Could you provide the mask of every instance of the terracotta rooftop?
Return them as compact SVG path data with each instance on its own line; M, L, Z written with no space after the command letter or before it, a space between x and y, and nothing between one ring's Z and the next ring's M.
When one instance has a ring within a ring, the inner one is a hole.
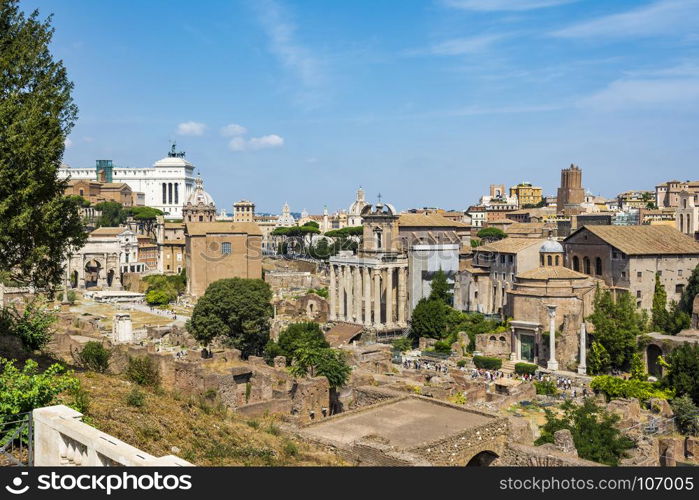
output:
M330 345L330 346L335 348L349 343L355 337L362 332L364 326L350 323L336 323L325 335L326 339Z
M655 255L662 254L666 255L699 254L699 244L673 227L665 225L610 226L595 225L591 226L584 226L564 240L567 241L579 232L586 230L590 232L627 255Z
M248 222L232 223L229 220L224 222L202 222L186 223L186 227L188 235L197 235L199 236L214 233L236 234L245 233L252 235L261 236L262 234L257 224Z
M545 238L522 238L508 237L501 240L490 243L476 248L477 251L487 251L501 253L516 253L536 244L539 248L546 240Z
M517 278L537 280L560 279L584 279L589 278L589 276L565 267L559 266L548 266L546 267L540 267L517 274Z
M92 236L115 236L120 234L128 229L124 227L101 227L96 229L89 234Z
M507 234L518 233L533 233L537 232L541 233L545 227L545 223L541 222L531 222L527 223L514 223L510 225L507 229Z
M399 214L399 226L408 227L438 227L461 228L468 228L471 227L467 224L455 221L439 215L411 214Z

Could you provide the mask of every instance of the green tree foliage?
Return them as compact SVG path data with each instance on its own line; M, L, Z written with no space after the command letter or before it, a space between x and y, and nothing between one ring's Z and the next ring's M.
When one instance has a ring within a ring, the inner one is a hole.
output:
M609 355L603 345L597 341L593 341L587 360L587 373L594 374L604 373L610 370L611 366L611 361Z
M109 364L112 354L111 350L106 348L101 342L93 341L88 341L83 347L75 356L75 359L78 365L86 369L101 373L107 372Z
M598 391L606 395L608 399L623 398L636 398L642 401L646 401L652 398L667 399L671 399L673 392L662 388L661 384L649 382L644 380L634 379L625 380L621 378L608 375L601 375L593 378L590 386L593 390Z
M304 225L305 226L281 227L275 228L270 235L277 236L298 237L315 234L319 234L321 232L317 227Z
M675 417L675 424L679 432L685 435L695 436L699 436L699 407L697 407L689 396L686 394L678 398L673 399L670 403Z
M678 307L679 309L689 315L693 314L692 313L693 301L697 294L699 294L699 264L693 271L683 292Z
M138 385L156 387L160 385L160 375L159 370L152 358L145 355L143 356L133 357L129 357L128 364L125 372L126 378Z
M49 310L37 300L33 300L26 305L24 309L20 311L13 305L0 309L0 335L7 335L17 337L21 342L23 347L28 351L41 350L49 343L53 335L53 326L57 319L55 314Z
M411 321L411 336L415 338L424 337L439 339L445 338L446 333L448 306L440 300L422 298L417 304L412 314Z
M273 312L271 303L272 293L268 284L258 279L249 279L234 278L219 280L209 285L204 295L199 299L187 324L187 329L198 341L207 344L220 335L236 348L241 350L244 357L261 354L269 338L269 322Z
M90 206L91 205L90 201L79 195L70 195L67 197L74 201L78 207L86 208Z
M534 381L535 391L536 389L536 394L541 395L546 395L555 396L559 392L555 382L551 380L543 380L541 381Z
M393 349L403 352L413 349L413 343L412 339L405 337L400 338L396 339L392 342Z
M699 345L694 344L685 343L674 349L666 359L668 366L662 381L663 386L672 390L679 396L687 395L692 399L695 404L699 404Z
M470 340L467 349L471 353L475 348L475 340L477 334L488 333L503 333L507 331L507 326L499 321L486 319L481 313L466 313L450 308L449 309L446 318L446 325L447 335L456 341L456 337L459 332L465 332Z
M670 316L666 308L667 302L667 294L658 274L656 274L654 292L652 304L651 329L654 331L663 332L667 332L670 321Z
M298 349L305 348L316 349L330 347L318 323L312 322L301 322L292 324L280 333L277 343L281 349L282 355L286 356L289 362L295 359L295 354Z
M541 436L535 441L536 445L554 442L554 433L563 429L570 430L574 443L581 458L612 466L619 465L619 460L627 456L627 450L631 449L634 445L633 441L624 435L617 429L616 425L620 418L618 415L607 411L596 404L592 398L587 398L581 406L568 401L562 404L563 415L559 417L550 410L546 409L546 422L541 428Z
M351 370L345 359L345 354L341 351L328 348L301 347L295 351L294 356L295 362L289 369L292 374L297 377L309 375L312 376L322 376L326 377L331 388L335 389L346 384L350 374Z
M333 249L325 238L320 238L315 245L311 248L311 256L318 259L326 260L333 255Z
M667 333L674 335L685 329L691 328L691 316L680 308L678 303L674 301L671 301L669 315L669 323L666 332Z
M642 356L640 352L636 352L633 356L630 365L630 379L635 380L645 381L648 379L648 375L646 371Z
M477 237L488 242L493 241L497 241L503 239L507 237L506 233L499 229L494 227L490 227L479 230L477 234Z
M315 289L309 289L308 292L309 293L315 294L319 296L327 299L329 297L329 293L327 288L319 288Z
M538 369L538 366L534 364L524 362L520 362L515 364L515 374L521 374L534 375Z
M637 311L632 299L628 293L620 293L615 300L609 290L602 291L598 286L595 294L593 314L587 318L594 325L595 341L603 347L609 357L610 367L624 370L628 368L634 354L638 348L637 338L642 334L645 327L645 320L643 315ZM605 370L604 363L599 367L591 367L591 373L599 373Z
M431 281L431 292L429 298L431 300L439 300L448 305L452 305L453 299L452 286L448 283L446 274L441 269L435 273Z
M128 215L128 213L120 203L112 201L98 202L94 207L95 209L100 211L101 215L97 221L97 227L117 227L125 223Z
M72 372L66 372L65 368L58 364L53 364L43 372L39 371L38 364L32 360L27 360L24 366L20 369L15 366L15 361L0 358L0 422L11 420L13 415L31 411L36 408L61 403L57 396L65 391L75 391L79 386L79 380L73 376Z
M319 224L315 221L309 221L305 223L304 222L303 227L313 227L317 229L319 229Z
M50 24L51 19L41 21L37 10L26 17L16 0L4 0L0 6L0 269L10 273L14 280L43 289L60 283L64 275L63 266L65 254L72 248L80 248L84 243L86 235L78 210L80 203L73 198L63 196L68 181L58 179L58 172L64 152L64 142L73 126L78 111L71 97L73 85L68 79L62 62L54 60L49 49L54 31Z
M352 226L340 229L327 231L324 236L335 238L348 238L354 236L363 236L363 226Z
M137 207L132 207L126 210L126 213L136 221L145 234L155 236L155 225L157 221L157 217L165 214L161 210L145 206L139 206Z
M143 281L147 283L146 294L146 302L150 305L165 305L176 300L178 296L185 292L186 288L186 275L184 270L178 274L172 275L150 275L143 278Z

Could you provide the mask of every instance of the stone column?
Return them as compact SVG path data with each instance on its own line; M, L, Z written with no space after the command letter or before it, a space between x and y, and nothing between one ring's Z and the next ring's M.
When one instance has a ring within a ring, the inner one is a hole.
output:
M390 267L386 269L386 322L387 326L393 326L394 322L393 319L393 278L394 268Z
M580 359L577 371L579 374L586 375L586 326L584 320L580 327L580 353L579 357Z
M378 268L373 270L374 288L373 298L374 304L374 326L379 327L381 323L381 272Z
M556 360L555 345L555 327L556 311L557 305L547 305L549 321L549 359L547 364L547 368L551 370L558 370L558 364Z
M335 270L335 266L332 264L330 264L329 277L330 275L329 294L329 321L335 321L337 317L336 315L337 311L336 309L337 305L337 291Z
M514 327L511 327L511 348L510 359L511 361L515 361L517 360L519 356L517 350L517 338Z
M347 291L347 302L345 314L347 321L352 322L354 313L354 298L353 289L352 266L347 265L345 268L345 276Z
M360 267L356 266L354 268L354 293L355 295L354 300L355 308L354 310L355 322L360 324L363 322L362 315L362 301L363 295L362 282L361 271Z
M398 268L398 302L397 306L398 310L398 324L402 327L406 326L406 305L407 301L406 278L406 274L407 268L403 267Z
M362 270L363 274L364 296L364 325L369 326L371 325L371 309L372 305L371 298L371 277L369 268L363 266Z
M346 290L344 276L344 270L343 266L338 266L338 314L337 319L340 321L345 321L345 294Z

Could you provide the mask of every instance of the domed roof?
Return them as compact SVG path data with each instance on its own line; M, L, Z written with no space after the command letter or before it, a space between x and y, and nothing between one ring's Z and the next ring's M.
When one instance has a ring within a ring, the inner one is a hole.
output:
M210 194L205 191L203 187L203 181L201 177L197 177L195 181L195 188L188 198L186 204L196 205L195 206L200 204L209 205L215 205L214 201Z
M360 187L357 192L356 200L350 205L348 212L351 215L360 215L365 206L369 205L365 200L365 194L364 190Z
M564 251L563 246L557 241L551 238L550 238L544 242L540 248L539 253L563 253Z

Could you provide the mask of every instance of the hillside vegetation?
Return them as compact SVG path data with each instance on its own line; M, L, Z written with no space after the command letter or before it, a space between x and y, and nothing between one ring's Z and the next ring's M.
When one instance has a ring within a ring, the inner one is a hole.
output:
M273 417L251 419L228 411L211 396L198 398L169 393L162 389L140 387L119 377L89 372L77 374L89 400L84 420L102 431L155 456L174 454L199 466L320 466L343 465L342 461L336 456L299 441L282 431L278 420Z

